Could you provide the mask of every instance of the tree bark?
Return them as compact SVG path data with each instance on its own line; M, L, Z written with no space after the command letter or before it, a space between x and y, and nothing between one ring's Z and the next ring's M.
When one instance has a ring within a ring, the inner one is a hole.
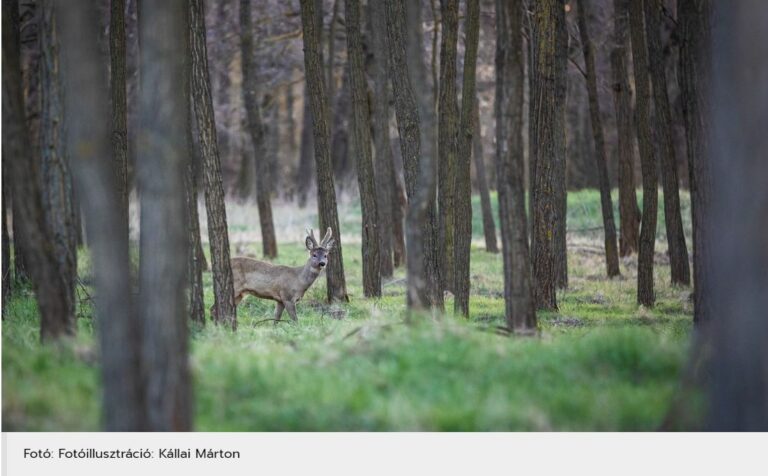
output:
M441 15L443 27L440 51L440 70L439 91L437 108L438 114L438 171L439 233L438 250L444 289L454 290L454 244L456 211L454 203L456 193L459 113L456 86L459 0L441 0Z
M655 112L660 123L656 129L662 142L659 146L662 183L664 194L664 213L671 272L671 281L673 285L690 285L690 275L687 250L681 217L677 168L677 157L673 136L673 124L668 95L664 56L660 36L660 25L662 10L661 0L645 0L645 24L648 47L648 63L652 85Z
M522 132L523 106L523 76L522 9L521 1L496 0L496 95L495 111L497 124L496 133L496 159L499 208L499 221L502 239L502 253L504 264L504 281L505 315L507 326L517 334L528 335L536 332L537 324L532 288L525 201L525 185Z
M640 212L637 202L634 174L634 138L632 114L632 93L629 83L627 50L628 10L628 0L614 0L614 22L613 47L610 58L611 66L613 98L617 125L618 149L618 176L619 198L620 232L619 247L621 256L628 256L638 251Z
M110 0L110 7L109 48L110 52L110 74L112 145L114 168L120 201L120 213L122 218L127 224L129 217L128 156L127 113L126 84L126 51L125 0Z
M606 257L606 265L608 278L620 275L611 192L607 167L607 157L602 122L600 114L594 52L587 28L587 16L588 0L580 0L577 17L583 54L585 62L587 87L589 98L589 107L595 150L595 157L601 200L601 207L603 220L605 253Z
M555 139L554 170L555 190L554 188L555 204L554 235L556 287L565 290L568 286L567 249L566 237L567 219L567 192L566 173L567 167L566 152L566 125L567 71L569 37L567 31L565 15L565 1L557 0L556 9L557 20L555 24L554 78L555 96L554 135Z
M242 60L243 86L242 90L248 127L251 137L254 152L256 183L256 194L262 239L263 253L266 258L277 258L277 245L273 221L270 191L270 179L267 160L264 125L262 119L257 94L256 80L257 74L256 65L253 59L253 35L251 23L251 0L241 0L239 12Z
M635 122L640 153L643 182L643 201L642 224L640 235L638 266L638 279L637 300L639 304L649 307L653 306L655 301L654 290L653 265L657 215L658 185L656 159L651 139L650 110L651 95L648 74L649 70L643 21L643 0L634 0L630 2L629 17L636 91Z
M233 279L231 267L225 200L210 84L207 53L203 3L202 0L192 0L189 4L189 31L187 37L191 53L192 75L191 87L194 110L202 156L206 208L213 276L214 294L214 306L213 317L215 322L228 325L234 330L237 326Z
M484 235L486 246L486 251L492 253L498 253L499 251L497 243L496 230L493 214L489 188L486 176L486 169L483 148L483 141L479 115L479 100L476 99L474 108L473 127L474 132L473 139L473 156L478 186L480 193Z
M314 0L301 0L301 14L303 35L305 74L312 114L315 162L317 173L318 203L321 230L331 228L336 242L336 247L327 267L326 273L327 283L327 298L329 302L338 301L348 301L343 265L342 248L329 144L330 132L328 99L325 90L320 40L320 33L317 26Z
M345 16L350 83L353 115L352 119L353 131L357 155L357 173L362 210L362 246L363 290L365 297L381 297L381 259L379 253L379 236L382 231L378 226L379 222L371 147L371 125L363 50L363 41L361 29L361 17L359 0L345 0Z
M712 71L711 60L711 0L683 0L678 3L681 36L680 59L680 82L686 133L687 156L688 160L692 215L693 247L694 323L698 325L708 322L712 319L712 303L709 297L712 284L711 277L715 276L711 268L712 245L704 231L711 219L712 196L712 180L710 158L711 145L709 139L711 135L710 84Z
M151 9L140 18L140 32L142 47L140 54L141 84L153 86L140 92L140 107L142 123L137 179L141 199L140 248L140 293L139 316L142 333L142 368L145 379L145 398L148 429L152 431L187 431L191 429L191 388L188 361L187 311L184 293L187 280L187 233L184 179L188 166L185 131L188 121L187 102L183 99L184 65L185 42L191 40L189 46L192 51L192 89L197 97L196 112L204 153L212 153L210 139L215 145L215 127L212 120L207 120L204 115L210 112L210 90L207 86L207 73L199 62L205 60L205 51L195 39L199 35L202 15L201 2L188 8L182 0L151 3ZM195 11L201 15L197 22L187 25L188 13ZM208 106L199 105L204 90L206 94Z
M456 218L455 222L454 265L455 272L454 281L454 312L469 318L470 277L470 260L472 229L471 185L470 181L472 144L475 119L477 53L479 40L479 0L467 0L467 7L465 25L465 51L462 92L461 119L459 127L454 209Z
M297 190L298 200L298 204L300 208L304 208L307 202L307 198L310 191L312 178L314 175L314 160L313 162L314 149L312 125L312 114L310 104L308 87L305 84L303 98L303 111L302 128L300 140L300 147L299 162L295 176L295 182Z
M109 117L108 94L105 88L106 72L100 56L96 39L99 33L98 12L87 2L56 2L56 12L60 20L64 83L65 91L77 93L64 95L66 120L68 128L67 145L71 160L76 193L83 208L91 254L95 285L95 311L99 340L104 429L110 431L137 431L146 429L143 384L140 365L140 330L133 306L133 297L129 280L128 232L126 222L119 217L120 198L117 192L110 143L111 126L104 118Z
M2 285L3 309L2 318L6 317L4 311L6 302L9 297L12 290L12 273L10 263L10 239L8 229L8 198L7 189L5 183L5 174L3 174L2 197Z
M71 307L72 303L67 294L68 285L60 272L50 229L46 220L40 185L41 179L38 161L33 156L33 149L24 115L24 104L21 73L19 31L19 12L17 2L4 2L2 19L3 79L3 134L4 164L8 167L12 196L15 206L14 221L18 223L28 247L27 262L40 313L40 338L44 343L75 333L75 325Z
M351 113L351 89L349 73L349 69L345 66L342 76L341 88L336 98L335 104L329 99L329 104L334 104L331 112L333 119L331 126L331 155L335 181L342 191L346 185L352 168L350 161L350 157L354 156L353 150L353 143L349 133L350 128L352 127Z
M556 38L564 25L564 8L561 0L545 0L536 3L535 20L535 82L533 114L531 120L534 128L535 156L534 174L535 184L534 197L533 230L533 272L535 283L535 302L538 309L557 310L555 288L558 281L558 273L555 256L557 252L556 227L555 220L559 218L558 185L556 169L563 160L557 155L562 152L559 146L562 122L557 118L564 112L564 104L558 104L558 81L564 79L557 71L556 51L561 42Z

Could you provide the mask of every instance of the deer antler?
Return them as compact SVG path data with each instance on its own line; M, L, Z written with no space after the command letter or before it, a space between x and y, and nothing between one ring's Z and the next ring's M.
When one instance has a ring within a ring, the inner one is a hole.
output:
M335 242L335 241L332 236L332 231L331 227L327 227L327 231L320 244L320 247L327 249L325 250L330 250L333 246Z
M318 244L316 239L314 235L313 229L309 228L306 229L307 236L311 241L313 245L313 247L318 247Z

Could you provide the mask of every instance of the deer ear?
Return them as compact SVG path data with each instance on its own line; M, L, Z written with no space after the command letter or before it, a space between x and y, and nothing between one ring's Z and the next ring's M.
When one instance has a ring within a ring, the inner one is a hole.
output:
M329 238L328 240L323 247L325 250L329 252L330 251L334 248L335 242L336 241L332 238Z
M309 250L310 251L315 248L313 241L311 237L307 236L305 240L305 245L308 251Z

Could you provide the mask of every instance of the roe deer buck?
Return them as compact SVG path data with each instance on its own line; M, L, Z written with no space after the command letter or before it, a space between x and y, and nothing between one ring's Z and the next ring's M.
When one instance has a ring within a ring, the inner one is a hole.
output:
M328 254L333 248L335 241L332 236L332 231L329 227L324 237L318 245L312 230L307 230L305 245L310 254L309 258L303 267L291 267L272 264L245 257L236 257L231 260L234 283L235 306L247 295L251 295L264 299L276 300L275 317L275 324L280 320L284 309L287 310L292 320L297 321L296 309L295 305L302 297L328 263Z

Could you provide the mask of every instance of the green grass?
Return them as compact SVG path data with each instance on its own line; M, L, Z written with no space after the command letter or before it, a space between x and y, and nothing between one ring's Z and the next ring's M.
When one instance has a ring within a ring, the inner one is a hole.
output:
M321 279L299 305L299 324L259 322L272 316L273 303L249 298L238 309L239 329L236 333L211 325L192 331L191 364L194 379L195 429L207 431L382 430L652 430L658 428L677 389L679 375L686 359L691 316L687 290L669 287L669 267L656 266L657 305L653 310L638 309L635 303L634 259L622 260L622 279L605 280L602 257L573 245L569 250L570 288L558 293L559 313L539 313L541 338L508 338L493 333L494 326L503 325L502 268L501 257L473 248L471 315L469 321L448 315L437 319L423 317L410 326L404 323L404 286L402 269L384 287L384 296L377 300L362 299L360 249L347 244L344 253L350 304L329 306L323 303L324 283ZM88 305L82 309L78 336L72 342L46 348L38 344L38 312L28 290L9 298L3 323L3 430L98 430L100 426L100 391L97 349ZM583 212L583 229L600 222L598 197L594 191L569 194L569 228ZM280 263L299 264L306 258L301 243L280 243ZM205 273L206 303L212 301L211 276ZM81 275L88 274L88 259L81 259ZM248 250L258 255L259 243L252 243ZM475 227L476 239L481 240L482 227Z

